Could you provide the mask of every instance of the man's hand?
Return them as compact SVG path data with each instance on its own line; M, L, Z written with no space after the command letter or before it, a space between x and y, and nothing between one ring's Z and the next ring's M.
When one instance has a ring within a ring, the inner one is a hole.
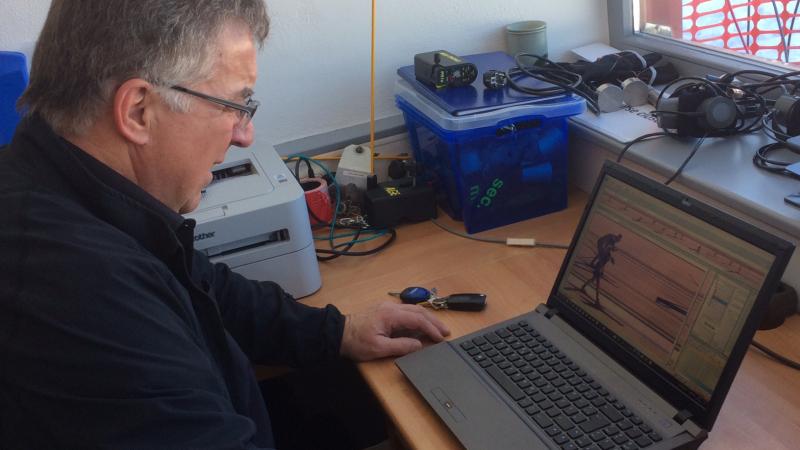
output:
M425 337L438 343L450 334L449 329L429 311L420 306L385 302L372 310L347 316L340 351L342 355L357 361L365 361L390 356L400 356L417 350L422 347L421 338Z

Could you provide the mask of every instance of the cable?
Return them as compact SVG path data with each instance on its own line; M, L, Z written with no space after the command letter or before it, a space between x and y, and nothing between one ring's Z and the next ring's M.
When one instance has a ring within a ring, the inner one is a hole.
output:
M627 143L618 156L616 162L619 163L625 154L634 144L659 137L670 136L677 136L676 134L666 131L664 132L658 132L642 135ZM663 183L668 185L675 180L695 154L706 138L708 136L703 136L697 140L690 153L672 176Z
M751 345L779 362L791 368L796 370L800 370L800 363L796 362L775 352L757 341L753 340L751 343Z
M288 156L285 160L287 163L296 158L302 159L315 164L322 169L328 178L332 181L331 184L335 189L336 197L336 206L333 212L333 217L330 224L331 227L330 232L331 237L334 233L334 229L339 208L341 196L339 185L335 182L335 178L326 166L319 162L300 154L294 154ZM295 177L299 176L295 173Z
M470 235L458 232L443 225L433 219L430 219L431 222L443 230L460 237L472 240L483 242L504 244L507 241L493 238L483 238Z
M333 260L343 255L336 254L329 256L320 256L318 251L315 247L315 252L317 252L316 256L318 261L323 262ZM352 241L347 243L346 244L344 250L345 252L350 250L354 244ZM354 235L353 241L356 240L360 237L360 229Z
M341 191L333 175L325 165L311 158L297 154L286 156L285 162L288 163L297 158L294 176L297 180L299 174L300 160L309 165L309 170L312 170L310 164L312 163L320 167L324 172L326 177L331 181L330 185L335 188L336 203L331 222L327 223L320 219L307 207L312 217L319 223L318 228L325 227L330 227L326 238L315 238L315 240L324 240L329 242L330 249L315 249L318 261L328 261L343 256L364 256L376 253L384 249L396 239L396 232L392 229L384 230L358 226L358 227L339 225L339 228L353 229L357 232L348 236L336 235L337 219L341 204ZM354 245L376 239L388 234L389 238L379 246L367 251L349 251ZM336 238L353 237L350 241L342 243L335 243ZM362 233L375 233L375 236L363 239L359 238ZM332 256L319 256L321 254Z
M766 99L756 91L759 87L763 87L764 83L758 83L747 85L734 84L735 75L746 73L756 74L767 77L771 80L778 79L775 75L767 72L751 71L742 71L734 74L727 74L714 81L698 77L686 77L677 79L668 84L662 89L657 98L656 109L650 113L656 116L671 115L692 118L692 124L688 121L669 121L670 128L677 128L676 132L670 132L666 127L667 121L658 120L663 130L677 136L710 137L724 137L750 133L760 130L762 126L761 117L769 111ZM695 123L698 117L703 117L706 113L699 111L680 111L660 109L665 94L675 83L683 83L668 98L675 98L686 95L701 101L709 100L714 97L722 97L731 101L735 107L736 118L732 124L724 128L705 128ZM787 84L780 81L779 85Z
M703 136L696 142L692 150L685 160L677 170L664 184L668 186L671 182L675 180L695 154L706 138L706 136Z
M793 172L786 169L786 167L800 161L784 161L772 159L769 158L769 154L774 151L785 149L797 154L798 152L789 147L784 142L777 142L761 146L752 157L753 164L758 168L772 173L797 179L800 179L800 176Z
M478 237L456 231L439 223L435 219L430 219L431 222L443 230L447 232L463 238L483 242L508 245L509 239L485 238ZM561 244L540 242L533 240L533 244L527 246L534 247L562 249L569 249L568 245Z
M642 135L627 143L618 156L616 162L620 163L624 155L634 144L657 137L671 136L673 134L669 132L661 131L663 132L658 132Z
M300 166L302 162L306 162L307 172L307 176L310 178L314 178L315 174L311 165L310 161L307 159L298 158L298 159L295 165L295 170L294 174L295 178L299 183L300 179L299 176Z
M368 256L380 252L391 244L396 238L396 230L390 228L387 231L389 235L389 239L380 245L380 246L370 250L364 251L339 251L334 249L344 246L352 246L353 242L349 242L340 244L332 245L332 249L315 249L319 253L334 255L334 257L343 256Z
M516 67L508 70L508 85L513 89L527 94L539 96L552 96L571 92L585 99L589 108L596 113L600 112L595 98L585 90L590 90L583 82L581 75L567 70L547 58L532 54L520 53L514 56ZM516 82L514 78L520 78L526 76L555 85L541 88L534 88L522 86ZM521 57L530 57L543 62L544 67L526 67L521 61Z

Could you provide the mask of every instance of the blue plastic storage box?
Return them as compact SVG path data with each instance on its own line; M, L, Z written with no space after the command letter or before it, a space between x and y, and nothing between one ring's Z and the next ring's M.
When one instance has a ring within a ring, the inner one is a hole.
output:
M16 102L26 87L28 82L28 75L25 55L18 52L0 51L0 148L10 142L20 118L19 112L16 109Z
M539 103L508 107L489 112L460 116L451 115L432 103L403 79L396 83L396 104L403 113L416 160L420 166L420 181L432 183L441 207L454 219L463 221L467 232L474 233L564 209L567 205L567 117L585 111L585 101L580 98L565 96Z

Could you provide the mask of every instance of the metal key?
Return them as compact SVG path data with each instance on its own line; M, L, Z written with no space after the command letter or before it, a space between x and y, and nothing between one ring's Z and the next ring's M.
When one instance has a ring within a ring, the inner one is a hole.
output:
M456 311L480 311L484 309L486 305L486 294L472 293L460 293L442 297L433 297L427 301L428 305L434 309L448 309Z

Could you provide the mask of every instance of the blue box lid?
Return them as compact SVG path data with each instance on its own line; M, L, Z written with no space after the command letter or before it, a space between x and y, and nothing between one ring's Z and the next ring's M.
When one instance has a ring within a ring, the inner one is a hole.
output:
M537 96L520 92L507 87L500 89L488 89L483 85L482 74L489 70L499 70L505 72L516 66L514 58L503 52L490 52L485 53L463 56L463 60L475 64L478 70L478 77L470 86L436 89L417 80L413 65L401 67L397 71L398 75L423 96L444 111L455 116L459 116L483 113L511 106L516 106L525 104L561 102L570 99L573 95ZM521 86L538 89L552 87L554 85L529 77L523 77L516 81Z
M404 80L400 79L395 83L395 94L401 109L407 104L414 108L417 112L427 117L443 130L450 131L464 131L487 127L496 127L506 120L526 117L539 117L547 119L582 114L586 109L585 99L574 96L562 96L556 101L512 105L484 112L458 116L450 114L438 106Z

